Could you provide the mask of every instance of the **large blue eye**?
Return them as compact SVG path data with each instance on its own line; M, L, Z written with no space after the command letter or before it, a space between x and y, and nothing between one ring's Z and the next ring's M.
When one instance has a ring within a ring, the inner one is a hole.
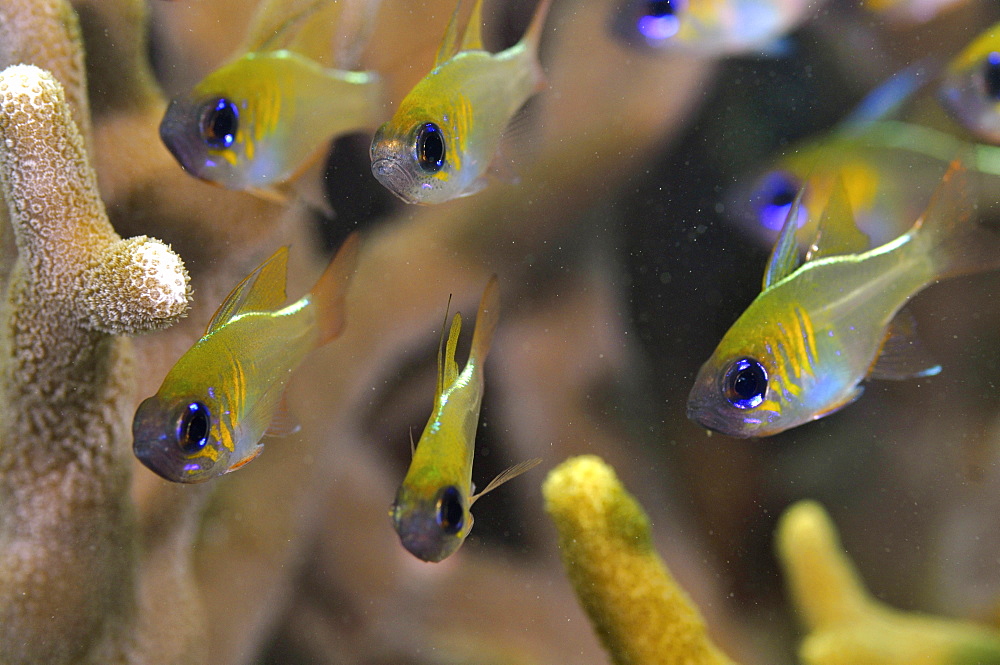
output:
M995 101L1000 101L1000 52L992 52L986 58L983 68L983 78L985 86L985 91L990 100Z
M725 374L723 381L723 392L726 399L734 406L741 409L749 409L757 407L762 403L766 392L768 379L766 370L761 363L752 358L743 358L734 362Z
M425 123L417 128L415 140L415 154L417 162L421 169L428 173L435 173L442 168L445 158L445 144L441 130L435 123Z
M443 531L447 534L456 534L461 530L464 522L464 511L461 500L461 496L457 488L453 486L449 486L443 489L437 501L437 506L436 521Z
M192 454L198 452L207 444L211 427L211 416L208 408L202 402L190 402L182 412L177 426L176 435L178 445L185 454Z
M790 211L801 184L795 176L785 171L777 170L766 174L761 180L753 196L759 222L763 227L773 230L781 229Z
M635 24L637 29L641 35L652 42L668 39L676 34L680 27L680 19L678 14L682 12L686 4L685 0L644 0Z
M200 120L200 131L203 139L210 148L217 149L223 149L228 148L234 143L236 134L239 128L239 112L235 104L224 97L204 105Z

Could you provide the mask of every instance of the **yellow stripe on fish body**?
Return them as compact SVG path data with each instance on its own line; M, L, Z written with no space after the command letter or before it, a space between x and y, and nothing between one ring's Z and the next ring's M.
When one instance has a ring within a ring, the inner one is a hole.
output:
M545 82L537 57L538 43L551 0L541 0L531 24L522 39L509 49L494 55L482 50L479 36L481 0L476 0L460 49L453 53L457 43L457 9L448 27L434 67L402 100L394 116L377 131L371 146L372 173L384 186L408 203L432 204L475 193L486 185L486 173L497 154L503 132L515 114Z
M874 250L853 254L827 254L798 266L789 263L786 274L778 274L726 333L710 359L701 367L688 400L688 416L707 428L738 437L769 436L837 410L860 396L860 382L871 373L892 378L927 375L938 368L922 358L883 358L884 371L875 362L884 347L894 316L913 295L930 284L949 276L1000 267L1000 242L973 223L965 190L963 170L953 164L926 211L909 232ZM785 251L797 251L796 242L784 242L795 230L797 211L793 206L778 243ZM836 187L829 206L848 211L845 187ZM771 265L780 265L787 257L774 253ZM917 350L910 344L891 351L905 353Z
M479 497L536 465L540 460L530 460L501 473L478 494L473 494L472 473L476 433L484 387L483 367L499 317L499 287L495 274L487 284L479 306L469 359L460 373L454 358L461 327L461 315L454 315L445 346L439 347L438 378L433 410L416 447L407 473L396 495L390 514L403 546L422 561L438 562L454 553L468 536L474 521L469 508Z
M266 434L288 433L280 424L282 395L292 372L312 349L339 336L344 324L344 293L356 260L358 236L350 236L309 294L284 308L287 248L282 248L237 286L217 311L205 335L186 352L170 370L156 394L140 403L133 422L134 453L146 466L163 477L174 482L201 482L236 469L258 456L262 449L261 438Z

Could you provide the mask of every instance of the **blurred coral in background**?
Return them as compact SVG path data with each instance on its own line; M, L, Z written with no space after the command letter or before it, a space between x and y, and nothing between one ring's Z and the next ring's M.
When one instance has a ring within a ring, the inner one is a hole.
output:
M0 0L0 66L30 64L0 76L0 179L7 208L0 271L7 282L1 350L4 431L0 442L0 663L345 663L398 665L609 662L559 562L572 553L543 513L542 475L576 454L600 454L644 508L651 530L640 530L702 615L718 650L744 665L798 663L802 603L789 516L778 533L794 602L789 604L771 544L780 513L801 497L826 505L872 595L900 612L870 603L879 619L917 612L995 627L1000 617L996 381L1000 366L994 273L928 288L911 306L942 374L908 382L868 383L864 399L839 413L768 439L740 440L708 434L685 418L685 399L700 364L755 294L774 234L746 217L754 181L807 137L828 137L864 96L906 66L926 61L929 81L893 120L931 129L959 145L972 137L934 106L934 72L1000 17L1000 7L988 0L917 12L904 3L817 2L766 44L689 54L622 36L620 18L641 4L618 0L555 0L540 43L547 88L527 103L505 154L512 171L474 195L435 206L406 206L370 175L370 134L343 136L298 185L323 199L276 198L215 187L181 170L157 133L168 103L240 50L253 12L237 0ZM267 438L260 458L236 472L194 487L165 482L132 459L129 428L135 408L197 339L230 289L280 245L290 245L288 294L304 294L347 234L358 228L363 239L342 337L314 353L291 381L287 403L302 429L286 438ZM473 476L479 486L515 461L542 456L543 464L476 503L476 528L460 551L440 564L422 564L401 547L387 513L410 459L409 430L424 426L434 392L434 355L446 304L468 316L491 273L499 276L503 315L490 353ZM378 74L384 85L383 121L431 66L455 2L383 0L367 43L351 65ZM906 147L864 159L894 169L909 198L929 197L948 162ZM496 52L517 42L535 10L535 2L487 0L483 8L485 47ZM984 157L977 191L983 223L989 224L1000 191ZM807 504L836 569L841 549L818 506ZM802 662L830 662L809 656L825 625L807 617ZM29 114L17 85L46 100L42 118ZM55 244L37 240L59 228ZM56 170L58 186L38 177Z

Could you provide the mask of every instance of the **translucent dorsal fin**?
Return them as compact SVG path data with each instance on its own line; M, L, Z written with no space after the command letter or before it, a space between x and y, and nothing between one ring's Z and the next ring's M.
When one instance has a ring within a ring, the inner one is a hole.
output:
M457 345L462 325L461 314L456 312L453 318L444 352L442 372L440 381L442 394L446 389L454 384L458 377L459 373L458 367L455 357Z
M480 497L507 482L528 471L541 463L542 458L532 458L515 465L503 471L490 481L482 491L475 494L470 497L470 506Z
M288 247L283 246L251 273L235 287L215 313L206 330L206 334L213 332L239 314L250 311L270 311L279 308L286 299L286 282Z
M769 259L763 278L763 289L765 290L775 283L792 273L799 265L799 259L796 235L798 228L799 213L804 195L805 186L798 192L790 208Z
M450 293L446 308L440 334L438 346L437 365L436 393L435 398L435 406L444 390L444 367L445 335L445 331L448 325L448 321L452 296ZM415 450L415 446L411 446L411 451Z
M247 52L259 52L280 50L288 46L308 19L324 8L331 4L331 0L263 0L251 20L243 50Z
M483 50L482 37L482 4L483 0L475 0L462 40L460 51L465 50Z
M941 366L930 357L917 335L916 321L909 307L904 307L896 315L890 324L878 356L869 371L869 377L881 379L900 380L937 375L941 370Z
M458 16L461 5L461 0L459 0L456 5L448 24L441 44L436 54L434 66L437 67L449 59L455 54L457 47L457 24Z
M836 179L828 202L819 222L816 237L806 256L806 262L826 256L859 253L869 249L869 238L857 228L843 176L838 175Z

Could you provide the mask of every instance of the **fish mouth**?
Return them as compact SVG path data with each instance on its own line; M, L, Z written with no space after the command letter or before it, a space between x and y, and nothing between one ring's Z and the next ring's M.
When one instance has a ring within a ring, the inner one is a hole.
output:
M432 513L411 506L409 510L401 509L398 502L393 504L392 512L394 527L404 548L414 556L423 561L437 563L451 555L462 543L462 539L456 536L443 533Z
M373 158L371 169L374 176L379 182L406 203L415 204L420 202L410 193L416 188L417 184L413 178L397 159L390 157Z
M166 110L159 126L159 134L163 144L183 169L192 175L206 181L211 181L204 168L208 155L204 144L199 140L198 123L198 107L183 98L172 99Z

